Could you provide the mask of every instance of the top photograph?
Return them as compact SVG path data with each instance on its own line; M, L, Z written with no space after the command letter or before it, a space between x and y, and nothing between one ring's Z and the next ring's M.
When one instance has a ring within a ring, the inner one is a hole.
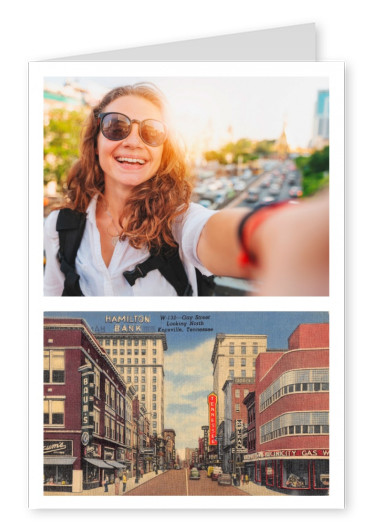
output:
M188 77L44 77L44 200L44 296L329 296L329 78L308 76Z

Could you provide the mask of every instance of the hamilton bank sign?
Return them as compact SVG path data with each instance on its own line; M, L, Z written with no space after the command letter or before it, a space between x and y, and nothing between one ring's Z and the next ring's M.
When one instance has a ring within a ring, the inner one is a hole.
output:
M114 332L142 332L142 324L147 324L151 322L151 317L146 315L136 314L130 314L128 315L119 315L115 316L107 315L105 317L105 324L114 324Z

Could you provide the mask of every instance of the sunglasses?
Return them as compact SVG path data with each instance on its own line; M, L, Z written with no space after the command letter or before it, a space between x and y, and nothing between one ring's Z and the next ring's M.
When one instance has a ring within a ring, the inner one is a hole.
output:
M115 112L100 113L98 119L100 122L100 129L104 137L112 141L120 141L128 137L132 128L132 124L135 123L139 125L139 136L144 143L154 147L162 145L167 137L167 128L164 123L153 119L148 119L141 121L135 119L131 119L127 116L121 113Z

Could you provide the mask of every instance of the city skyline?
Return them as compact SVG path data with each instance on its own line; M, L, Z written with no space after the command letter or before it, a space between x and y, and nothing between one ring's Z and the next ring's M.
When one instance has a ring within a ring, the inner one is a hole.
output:
M312 138L314 122L314 110L319 90L329 90L328 78L320 77L238 77L209 78L199 77L194 78L164 77L130 77L65 77L45 78L45 86L57 89L67 83L73 83L89 92L93 101L100 99L106 92L119 85L149 81L155 83L166 96L171 112L171 120L174 128L184 140L189 150L196 152L215 149L231 141L235 141L241 138L249 138L253 140L278 139L285 124L288 143L294 148L299 147L306 148Z
M164 360L165 380L165 428L174 429L176 433L176 447L178 451L188 447L197 447L199 437L203 435L201 426L208 423L207 396L213 389L213 369L211 360L216 334L264 334L268 336L268 349L287 350L287 339L299 324L308 323L329 322L328 312L145 312L46 312L44 317L75 318L83 318L91 328L94 334L101 332L120 332L124 326L128 330L129 326L140 326L140 331L155 332L165 332L167 340L167 349ZM207 318L196 320L196 316Z

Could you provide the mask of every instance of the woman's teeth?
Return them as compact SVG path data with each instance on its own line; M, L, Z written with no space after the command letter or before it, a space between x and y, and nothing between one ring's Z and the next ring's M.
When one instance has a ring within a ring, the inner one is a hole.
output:
M133 164L141 164L141 165L145 164L146 161L142 159L131 158L125 157L118 157L115 159L119 162L125 162Z

